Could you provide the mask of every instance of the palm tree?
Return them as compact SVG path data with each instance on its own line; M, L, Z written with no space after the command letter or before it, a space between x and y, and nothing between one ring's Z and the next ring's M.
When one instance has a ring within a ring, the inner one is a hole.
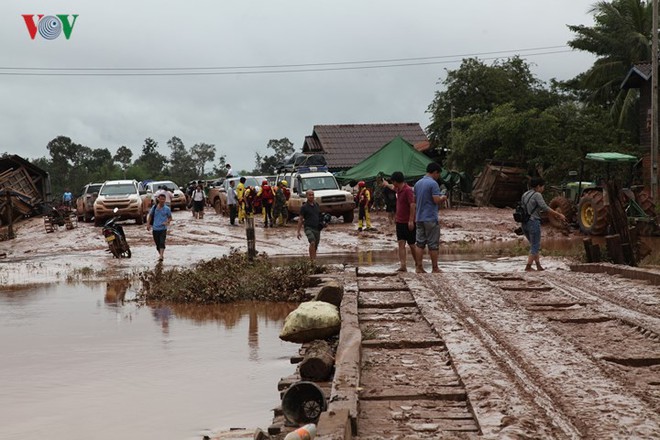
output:
M614 0L610 2L602 1L593 5L589 12L594 15L595 25L590 27L580 25L576 26L568 25L569 29L577 34L576 38L567 43L573 48L593 53L598 57L594 64L582 77L583 86L589 91L589 103L609 107L612 118L621 128L635 121L634 111L638 100L638 89L623 90L620 86L633 64L651 60L652 2L639 0Z

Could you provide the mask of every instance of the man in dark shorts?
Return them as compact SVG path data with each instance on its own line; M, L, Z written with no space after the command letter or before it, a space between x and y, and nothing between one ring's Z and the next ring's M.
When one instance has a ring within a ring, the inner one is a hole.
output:
M315 203L314 194L313 190L307 190L306 195L307 201L302 206L300 212L297 229L297 238L301 239L301 229L304 222L304 231L309 243L309 253L311 261L314 262L316 257L316 253L320 239L320 210L319 205Z
M392 185L383 180L383 187L396 192L396 200L395 221L400 265L397 271L402 272L407 272L406 255L406 243L409 245L415 265L417 266L417 255L415 247L416 236L415 213L415 202L412 188L406 182L402 172L396 171L391 175Z
M427 165L426 171L426 175L415 184L413 190L415 198L416 214L415 218L416 224L416 251L417 255L416 266L416 273L425 273L423 266L423 249L428 246L429 254L432 265L432 272L436 273L440 272L438 265L439 244L440 236L440 226L438 216L438 207L443 201L443 197L440 192L439 184L437 182L440 176L441 168L439 164L432 162Z
M165 204L166 198L165 194L162 193L157 196L157 205L153 206L150 211L147 218L147 231L152 230L153 237L159 256L159 261L163 261L164 255L167 229L172 219L170 207Z

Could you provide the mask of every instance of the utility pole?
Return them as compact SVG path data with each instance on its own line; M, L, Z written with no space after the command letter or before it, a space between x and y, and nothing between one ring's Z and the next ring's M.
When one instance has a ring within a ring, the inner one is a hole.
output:
M659 133L658 122L658 0L653 0L652 9L653 16L652 23L652 74L651 78L652 84L651 88L652 98L651 107L652 118L651 123L652 127L651 136L651 152L650 157L651 167L650 171L651 181L651 193L653 201L656 203L658 202L658 140Z

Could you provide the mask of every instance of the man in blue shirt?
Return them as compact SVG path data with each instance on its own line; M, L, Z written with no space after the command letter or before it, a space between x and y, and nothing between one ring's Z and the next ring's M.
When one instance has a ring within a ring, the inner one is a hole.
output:
M424 248L428 246L430 256L432 264L432 272L436 273L440 272L438 265L438 255L440 232L440 228L438 218L438 208L443 200L437 180L439 179L441 168L439 164L435 163L429 163L426 169L426 175L414 185L414 192L416 208L415 216L416 224L416 273L425 273L422 263L423 252Z
M160 193L157 198L157 205L152 207L147 218L147 230L153 230L153 236L159 256L159 261L162 261L164 257L165 244L168 225L171 223L172 215L170 207L165 204L166 198L165 193Z
M67 188L66 188L62 198L63 200L64 205L70 207L72 206L73 196L69 189Z

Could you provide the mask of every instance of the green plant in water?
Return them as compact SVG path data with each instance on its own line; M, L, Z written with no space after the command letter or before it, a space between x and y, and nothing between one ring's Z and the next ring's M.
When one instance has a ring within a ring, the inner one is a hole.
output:
M312 285L309 275L323 272L324 268L304 259L282 266L274 266L265 254L261 254L251 260L244 254L233 248L229 255L199 262L191 268L186 269L176 268L164 270L159 266L156 270L144 272L140 275L143 285L140 300L203 304L225 303L240 300L282 301L304 301L305 288Z

